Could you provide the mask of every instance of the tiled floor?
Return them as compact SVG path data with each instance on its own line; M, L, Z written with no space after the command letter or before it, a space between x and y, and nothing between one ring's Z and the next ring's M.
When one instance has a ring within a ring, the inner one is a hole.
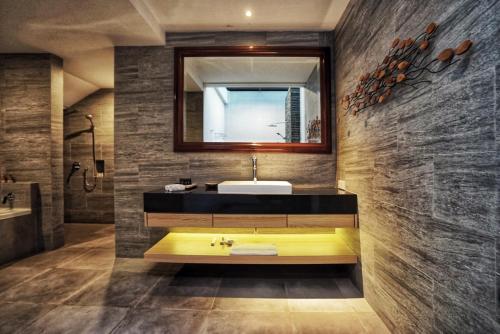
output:
M150 264L140 259L114 259L114 226L104 225L73 225L66 225L67 246L58 250L44 253L3 266L0 270L0 333L214 333L388 333L387 329L352 284L335 269L325 266L302 267L274 266L227 266Z

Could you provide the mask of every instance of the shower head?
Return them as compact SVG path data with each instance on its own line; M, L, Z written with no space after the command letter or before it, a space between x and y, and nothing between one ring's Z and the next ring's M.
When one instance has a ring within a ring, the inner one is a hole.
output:
M89 120L91 124L91 129L95 128L94 127L93 118L92 114L89 114L85 115L85 118Z
M74 163L73 161L72 167L72 171L78 171L81 167L80 163L76 161Z

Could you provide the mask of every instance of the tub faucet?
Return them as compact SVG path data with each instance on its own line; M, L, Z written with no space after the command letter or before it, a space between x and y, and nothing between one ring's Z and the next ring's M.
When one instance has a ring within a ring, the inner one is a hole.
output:
M4 174L3 179L4 177L4 182L7 183L9 182L10 179L13 183L16 183L17 179L11 174Z
M254 154L252 157L253 173L253 181L256 182L257 182L257 158Z
M15 195L13 192L9 192L6 196L3 197L2 204L6 204L8 201L9 205L9 208L12 209L14 205Z

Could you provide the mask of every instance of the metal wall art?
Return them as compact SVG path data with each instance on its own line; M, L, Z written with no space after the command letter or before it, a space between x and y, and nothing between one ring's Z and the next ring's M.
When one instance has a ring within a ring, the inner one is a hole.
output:
M364 109L377 104L385 102L393 92L394 88L399 85L410 86L414 88L421 84L427 84L432 82L428 80L422 80L421 77L425 72L434 73L439 73L460 60L458 59L453 60L455 56L460 56L467 52L473 44L471 40L466 40L459 44L455 49L451 48L447 48L443 50L432 60L428 60L430 56L429 46L431 41L434 37L438 27L436 23L431 23L427 26L426 30L415 38L402 39L396 38L392 43L388 53L380 65L379 63L373 72L366 73L361 76L354 92L343 97L341 101L346 113L351 112L355 115Z

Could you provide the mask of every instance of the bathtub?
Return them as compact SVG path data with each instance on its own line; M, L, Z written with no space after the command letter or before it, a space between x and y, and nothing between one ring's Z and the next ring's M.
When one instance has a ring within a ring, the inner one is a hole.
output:
M15 193L16 197L13 208L9 208L8 204L0 204L0 265L11 261L32 255L40 251L41 246L40 239L41 231L39 215L40 210L34 195L38 190L38 184L26 182L26 183L19 182L19 183L0 184L2 197L11 192Z

